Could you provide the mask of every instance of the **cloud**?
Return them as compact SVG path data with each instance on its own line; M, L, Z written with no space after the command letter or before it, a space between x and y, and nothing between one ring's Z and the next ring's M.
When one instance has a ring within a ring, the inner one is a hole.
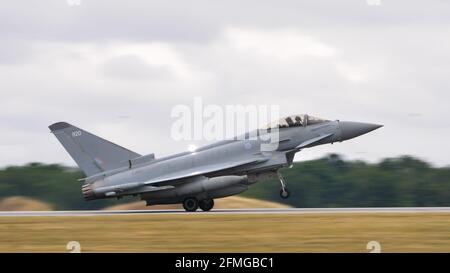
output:
M2 131L0 138L0 166L36 161L74 163L48 132L47 125L57 121L67 121L141 153L154 152L159 156L186 150L190 143L173 141L170 136L172 106L179 104L192 105L192 97L199 96L207 103L222 105L233 104L280 104L281 114L308 113L325 118L383 123L385 127L353 141L302 151L296 159L301 160L317 157L329 152L340 152L348 157L371 160L403 154L414 154L441 165L448 164L447 156L443 151L442 139L450 137L448 115L450 59L448 34L450 7L447 1L435 1L425 4L420 1L383 1L380 7L367 6L366 1L316 1L312 2L284 1L274 6L273 1L180 1L175 4L161 1L130 1L126 3L99 0L82 2L80 6L68 6L65 1L31 1L6 2L0 10L0 92L0 124ZM412 119L407 113L418 113Z
M162 66L150 65L137 55L123 55L109 59L104 65L104 71L106 75L112 78L118 79L145 80L166 80L171 78L171 72L168 67Z
M346 28L351 30L357 28L365 29L403 25L412 27L448 24L450 3L446 1L432 1L425 4L421 1L382 1L381 6L369 6L366 0L354 1L336 1L320 0L312 2L308 1L288 0L275 4L270 0L253 0L245 1L231 0L221 3L215 1L201 0L186 1L178 0L169 2L158 0L130 0L125 4L121 2L105 0L82 0L80 5L71 6L64 0L50 0L43 3L39 0L29 0L27 1L10 1L3 3L0 12L0 32L4 38L40 41L69 42L110 42L114 41L147 42L152 41L185 42L201 44L215 40L224 28L234 25L272 30L287 28L307 28L311 34L320 29Z
M34 55L32 47L28 45L26 41L15 41L7 39L3 39L0 45L0 65L11 65L22 64L28 62Z
M241 52L248 54L258 54L284 62L290 62L300 60L304 57L312 57L323 58L332 57L337 55L337 50L331 46L321 42L308 35L303 34L296 30L276 30L266 31L259 29L255 29L230 28L225 31L226 38L230 44L230 46Z

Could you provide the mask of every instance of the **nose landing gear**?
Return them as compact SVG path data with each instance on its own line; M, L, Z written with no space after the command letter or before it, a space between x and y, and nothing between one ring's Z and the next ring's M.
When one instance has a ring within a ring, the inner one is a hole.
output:
M290 192L288 190L286 186L286 184L283 177L282 176L278 171L277 173L278 177L281 184L280 195L280 196L282 199L286 199L290 196Z
M287 188L283 188L285 189L280 189L280 197L284 199L285 199L289 198L290 194L290 193Z

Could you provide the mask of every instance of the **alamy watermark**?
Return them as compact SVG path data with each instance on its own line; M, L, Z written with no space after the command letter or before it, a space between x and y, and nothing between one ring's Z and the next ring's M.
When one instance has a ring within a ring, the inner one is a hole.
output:
M381 4L381 0L366 0L367 5L372 6L380 6Z
M201 97L194 97L192 105L177 105L172 108L171 117L175 119L172 125L171 131L171 135L174 140L205 140L209 141L235 138L238 140L250 140L257 139L261 140L261 150L274 150L278 148L279 134L278 126L262 126L279 119L279 105L228 105L222 106L214 104L209 104L205 105Z
M369 241L366 246L366 249L371 251L369 252L371 253L381 253L381 244L377 241Z
M69 241L66 245L66 250L67 250L71 253L81 253L81 244L77 241Z
M70 6L80 6L82 1L80 0L66 0L67 4Z

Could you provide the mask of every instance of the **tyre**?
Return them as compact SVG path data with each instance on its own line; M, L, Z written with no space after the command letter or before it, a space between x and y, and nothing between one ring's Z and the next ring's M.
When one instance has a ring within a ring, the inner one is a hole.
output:
M214 200L212 199L204 199L199 202L199 207L204 211L208 211L212 209L214 205Z
M284 188L286 189L281 189L280 192L280 197L283 199L287 199L290 195L290 191L289 193L288 189Z
M197 199L195 198L186 198L183 202L183 207L186 211L191 212L193 212L197 210L199 205L199 203Z

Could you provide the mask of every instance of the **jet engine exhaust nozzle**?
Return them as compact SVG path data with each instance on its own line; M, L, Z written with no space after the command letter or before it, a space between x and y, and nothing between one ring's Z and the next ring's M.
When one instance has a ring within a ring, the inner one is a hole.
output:
M83 195L84 199L88 201L90 200L94 200L95 198L95 194L90 184L86 184L84 185L83 185L81 190Z

